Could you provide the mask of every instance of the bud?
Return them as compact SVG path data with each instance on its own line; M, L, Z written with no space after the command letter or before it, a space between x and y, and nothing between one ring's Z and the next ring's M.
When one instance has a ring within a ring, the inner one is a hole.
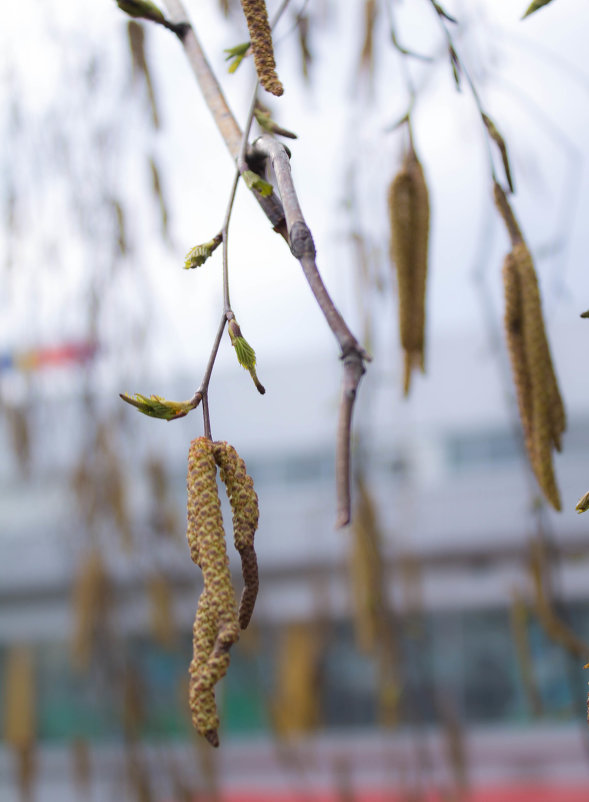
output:
M164 15L156 5L148 0L116 0L117 4L122 11L132 17L147 19L161 24L166 22Z
M272 134L282 136L287 138L296 139L298 138L296 134L279 126L271 117L270 112L256 107L254 110L254 115L256 120L262 129Z
M228 324L228 330L231 341L234 347L239 364L249 372L257 389L260 394L265 394L265 389L259 381L255 368L256 364L256 360L255 351L243 337L240 328L235 319L231 319Z
M248 189L257 191L262 197L266 197L272 194L273 190L273 186L252 170L247 170L242 173L242 177L245 182Z
M584 494L578 502L575 509L580 514L588 510L589 508L589 491Z
M219 233L211 240L200 245L193 247L186 255L184 265L184 269L193 269L200 266L205 263L207 259L211 256L214 251L222 242L222 234Z
M137 408L140 412L148 416L168 420L173 420L186 416L195 406L194 401L178 402L169 401L159 396L152 395L148 398L138 393L132 397L126 393L119 393L121 399Z

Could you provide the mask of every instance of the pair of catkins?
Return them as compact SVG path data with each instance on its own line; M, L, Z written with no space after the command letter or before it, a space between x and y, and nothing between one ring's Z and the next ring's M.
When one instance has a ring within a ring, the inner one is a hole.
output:
M189 700L194 726L214 747L219 745L217 730L219 725L213 686L226 674L229 663L229 648L239 639L239 631L248 626L255 604L258 588L258 568L254 545L254 536L258 523L258 501L251 478L246 471L245 464L232 446L225 442L214 442L204 436L192 441L189 452L187 481L188 499L187 537L192 560L202 569L204 586L199 602L193 629L193 656L189 669ZM232 508L235 546L241 557L244 586L238 610L230 573L220 501L216 477L217 465Z

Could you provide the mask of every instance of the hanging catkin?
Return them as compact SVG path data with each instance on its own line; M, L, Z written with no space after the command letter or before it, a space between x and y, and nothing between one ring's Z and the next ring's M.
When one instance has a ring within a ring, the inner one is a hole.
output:
M187 537L193 561L203 570L204 588L200 597L193 629L193 658L189 667L190 681L189 696L193 722L197 730L215 747L219 742L217 731L219 724L215 701L214 686L226 673L229 662L229 648L239 639L239 622L226 549L220 502L216 482L216 469L212 441L203 437L192 441L189 452L187 484L188 494L188 514Z
M389 187L388 200L391 239L390 254L396 269L398 286L400 338L404 354L404 396L409 395L411 371L418 366L423 372L425 368L424 351L425 305L429 228L429 197L423 169L411 144L402 166Z
M257 75L262 87L274 95L279 96L283 94L283 87L277 75L273 48L271 31L269 23L265 0L240 0L247 22Z
M36 736L35 716L35 685L33 652L31 646L19 644L11 646L7 651L3 687L3 740L11 746L19 748L31 747Z
M83 671L88 669L92 653L95 636L100 623L107 612L107 603L109 592L109 583L105 565L100 551L94 548L85 557L80 566L74 582L72 601L74 619L71 646L72 661L76 670Z
M272 705L272 720L278 735L285 736L309 732L317 727L320 706L318 700L318 672L319 660L323 644L318 636L317 627L311 622L296 621L287 623L282 629L281 638L278 655L276 690Z
M505 329L526 448L533 471L545 497L555 509L561 510L560 497L554 474L551 449L560 450L566 423L564 407L555 374L545 330L538 283L532 259L507 199L501 187L495 182L494 191L496 205L506 225L513 246L504 263L503 274L505 301Z
M214 442L214 458L220 469L221 478L225 485L232 509L235 546L241 557L244 586L239 607L239 621L241 629L247 628L252 615L258 590L258 571L257 560L254 548L254 536L257 529L259 516L258 499L253 486L253 480L247 473L245 464L233 447L226 442Z

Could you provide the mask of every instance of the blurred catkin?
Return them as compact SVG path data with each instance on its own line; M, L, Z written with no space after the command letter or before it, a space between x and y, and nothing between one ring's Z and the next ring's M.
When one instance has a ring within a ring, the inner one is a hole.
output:
M552 449L560 450L566 423L565 411L554 370L544 324L539 287L532 259L507 198L501 187L495 182L494 189L495 203L506 225L512 244L512 249L505 259L503 269L505 304L504 324L525 444L530 463L544 496L557 511L561 509L560 494L556 483L552 459Z
M229 648L239 639L239 626L236 602L230 575L219 496L216 481L216 469L212 440L202 437L192 441L189 452L187 481L188 499L188 513L187 536L192 559L203 570L204 588L200 598L193 628L193 658L189 667L190 681L189 698L194 726L214 747L219 743L217 731L219 724L215 703L214 686L226 673L229 662Z
M322 643L319 638L317 628L312 622L290 622L283 629L278 659L277 678L277 689L272 706L272 717L277 733L283 736L312 731L318 724L318 662L322 649Z
M34 665L32 648L27 645L15 645L10 647L6 656L3 689L3 737L7 744L20 749L31 746L35 738L35 690Z
M274 95L279 96L283 94L283 87L277 75L271 33L265 0L240 0L245 15L248 27L257 75L262 87Z
M425 366L424 348L425 308L429 230L429 197L423 169L411 144L400 169L390 185L388 195L388 202L391 240L390 255L396 269L398 286L400 338L404 354L404 396L409 395L411 372L417 366L424 372Z
M381 546L381 540L373 500L363 480L358 478L356 484L357 492L356 513L354 517L352 532L352 546L350 558L350 568L353 596L354 628L356 644L359 650L373 654L378 642L385 605L383 597L383 569L384 561Z
M147 587L150 609L150 626L152 636L157 643L164 648L169 648L174 644L176 633L173 611L173 594L167 578L161 574L154 574L149 578Z
M72 603L73 609L74 622L71 646L72 661L76 670L85 671L89 666L95 636L97 628L106 611L109 586L107 572L101 554L97 549L93 549L87 554L80 567L74 582Z
M374 34L375 26L378 10L376 0L365 0L364 7L364 27L363 42L360 56L359 71L365 70L370 77L373 78L374 72Z

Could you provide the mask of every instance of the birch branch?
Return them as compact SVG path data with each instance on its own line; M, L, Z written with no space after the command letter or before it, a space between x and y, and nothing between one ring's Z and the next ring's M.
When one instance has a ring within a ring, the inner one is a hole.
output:
M289 242L291 251L298 260L318 304L340 347L344 368L337 437L336 460L337 517L336 526L343 527L351 521L350 443L352 415L356 394L368 357L349 328L333 302L322 280L316 264L313 238L303 216L292 180L289 158L285 147L267 134L259 138L244 160L241 147L243 135L235 119L191 25L181 0L164 0L172 18L173 29L181 42L209 109L231 155L242 174L248 167L248 159L263 162L269 158L275 174L282 202L273 194L264 198L254 192L256 198L275 230Z

